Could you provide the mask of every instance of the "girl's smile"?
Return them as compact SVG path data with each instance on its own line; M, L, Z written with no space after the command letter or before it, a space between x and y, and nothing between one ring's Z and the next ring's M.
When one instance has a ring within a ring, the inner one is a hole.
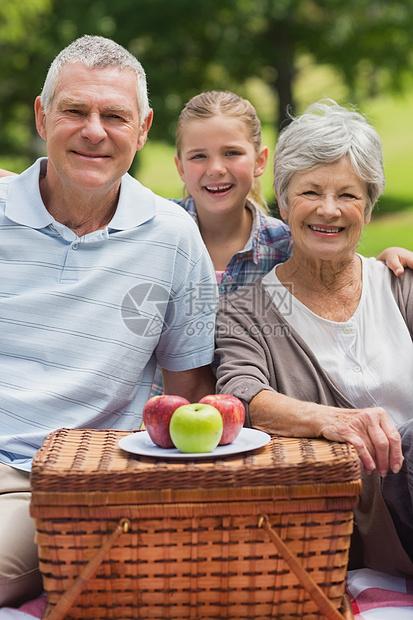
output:
M233 184L220 184L212 185L214 184L209 184L205 186L205 190L212 195L216 195L221 197L225 194L230 191L233 186Z

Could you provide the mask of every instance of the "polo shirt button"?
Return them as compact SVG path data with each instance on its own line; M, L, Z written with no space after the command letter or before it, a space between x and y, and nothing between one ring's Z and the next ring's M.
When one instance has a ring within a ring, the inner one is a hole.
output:
M344 331L345 334L349 334L352 333L352 329L349 327L345 327L343 331Z
M79 244L77 243L73 243L72 245L72 249L75 250L77 250L79 246Z
M354 372L361 372L361 370L362 370L360 366L356 366L353 368Z

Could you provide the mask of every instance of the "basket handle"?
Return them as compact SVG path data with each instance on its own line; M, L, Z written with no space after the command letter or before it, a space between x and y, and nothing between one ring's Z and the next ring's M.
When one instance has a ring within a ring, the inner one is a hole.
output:
M319 609L328 620L343 620L343 616L333 605L324 593L307 572L288 548L277 533L271 526L269 520L268 515L264 514L259 517L258 526L263 528L293 572Z
M47 609L46 614L41 618L44 620L63 620L72 606L78 596L99 567L107 553L113 545L116 540L121 534L130 531L130 519L122 518L113 532L84 568L69 590L63 594L56 605Z

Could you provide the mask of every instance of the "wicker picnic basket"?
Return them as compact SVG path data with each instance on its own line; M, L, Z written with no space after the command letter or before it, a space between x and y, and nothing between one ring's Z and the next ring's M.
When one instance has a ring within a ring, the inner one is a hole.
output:
M359 459L350 445L322 440L273 437L267 446L245 454L216 459L177 461L157 460L127 453L118 447L118 440L128 433L116 431L75 430L62 429L49 435L33 463L31 513L34 518L40 562L48 603L44 618L59 620L64 618L91 619L233 619L351 618L351 610L343 611L346 572L354 509L361 490Z

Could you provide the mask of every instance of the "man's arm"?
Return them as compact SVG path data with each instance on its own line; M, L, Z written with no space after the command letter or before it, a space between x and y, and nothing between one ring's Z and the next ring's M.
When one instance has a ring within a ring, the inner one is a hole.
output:
M163 369L162 372L163 377L164 393L178 395L185 397L192 403L196 403L204 396L215 393L215 377L211 366L208 365L193 369L184 371L171 371Z
M377 259L385 262L388 268L392 270L396 276L401 275L404 271L405 267L413 269L413 252L401 247L391 247L384 250L377 258Z

